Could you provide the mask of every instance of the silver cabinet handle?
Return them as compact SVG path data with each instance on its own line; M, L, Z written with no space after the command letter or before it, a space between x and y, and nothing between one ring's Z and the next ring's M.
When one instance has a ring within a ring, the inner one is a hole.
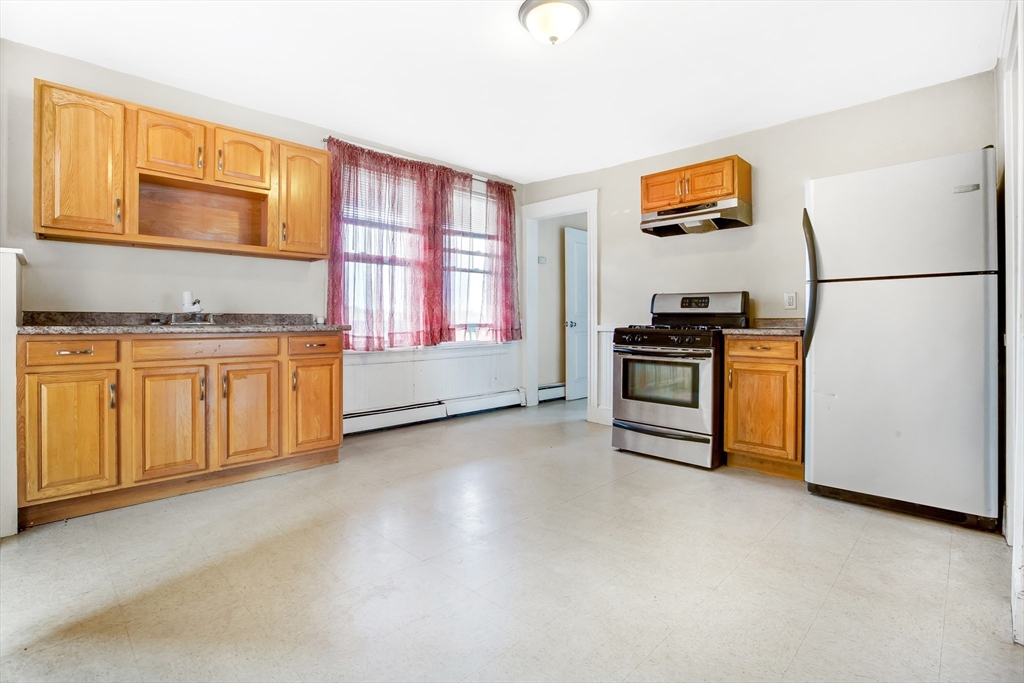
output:
M60 356L77 355L93 355L94 351L93 346L88 349L82 350L60 350L56 351L56 355Z
M293 370L292 373L292 390L293 392L297 390L297 370Z
M282 221L282 242L287 242L287 232L286 223Z
M328 345L325 343L307 343L305 348L313 348L324 347Z
M733 386L733 369L730 369L728 373L728 384L731 389Z
M203 168L203 149L200 145L200 147L198 147L198 168Z
M676 188L676 192L674 193L678 196L682 194L681 187L681 180L677 179Z
M110 382L109 387L109 409L115 409L115 384Z
M219 149L218 152L218 170L223 170L223 149Z
M121 222L121 200L119 197L116 201L116 207L115 222Z
M222 376L222 397L226 399L228 395L228 379L226 374Z
M684 194L689 196L690 192L690 181L688 177L685 180L685 187Z
M205 401L205 378L200 376L199 383L200 387L200 391L199 400L201 401Z
M752 350L763 351L767 351L771 350L771 346L750 346L749 349Z

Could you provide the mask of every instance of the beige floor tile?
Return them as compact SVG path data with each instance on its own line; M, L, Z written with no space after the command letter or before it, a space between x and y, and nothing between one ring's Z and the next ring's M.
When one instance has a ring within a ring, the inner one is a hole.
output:
M0 658L0 679L6 682L31 681L52 681L56 683L105 681L136 681L144 679L137 668L130 641L123 625L100 626L89 634L55 644L45 649L22 651Z
M585 402L539 405L347 438L338 464L46 525L0 542L0 679L9 680L484 680L547 681L672 680L1022 680L1022 648L1008 644L1007 547L1001 537L810 496L803 484L730 468L707 471L611 449L607 428L584 422Z
M936 681L939 673L939 645L937 641L925 647L921 642L913 644L881 634L862 634L857 637L841 636L813 626L782 679L788 682L823 682L876 681L880 683L928 681Z
M373 610L396 626L400 628L420 618L433 613L451 603L466 597L470 592L467 588L440 573L424 563L420 563L353 590L353 595L359 604Z
M973 631L947 626L944 630L940 670L940 680L944 683L1019 683L1024 680L1024 646L1010 642L994 640Z
M439 572L472 590L476 590L526 564L525 560L520 556L484 539L477 539L430 559L426 562Z
M475 535L461 528L442 520L434 520L426 523L382 533L389 540L419 559L425 560L458 547L475 539Z
M401 629L415 644L444 664L444 677L459 682L536 630L524 622L485 599L475 594L470 594L433 613L407 625Z

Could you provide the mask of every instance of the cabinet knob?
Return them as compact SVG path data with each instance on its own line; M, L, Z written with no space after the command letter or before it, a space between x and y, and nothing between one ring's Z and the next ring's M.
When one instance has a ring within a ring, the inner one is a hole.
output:
M198 147L198 168L203 168L203 149L202 147Z
M228 379L226 374L222 376L222 397L226 399L228 394Z
M286 222L282 222L282 242L287 242L287 233Z
M297 390L297 370L293 370L292 373L292 390L293 392Z
M731 368L728 373L728 384L731 389L733 386L733 371Z
M116 202L116 207L115 222L121 222L121 199L119 198L115 200Z
M116 404L115 399L116 394L115 391L115 384L110 382L109 387L109 408L114 409Z
M223 170L223 149L219 149L218 152L218 170Z
M199 401L205 401L205 378L200 376L199 383L200 388Z

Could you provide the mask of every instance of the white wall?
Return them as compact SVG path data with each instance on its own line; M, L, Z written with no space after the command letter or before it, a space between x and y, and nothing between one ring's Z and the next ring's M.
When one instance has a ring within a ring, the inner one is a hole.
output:
M327 261L311 263L224 255L85 244L35 239L32 226L33 138L33 78L38 78L311 146L323 148L322 138L330 135L410 157L414 155L315 126L231 104L5 40L0 40L0 173L0 246L23 248L30 264L23 269L23 305L26 310L98 311L174 311L180 306L180 291L192 290L208 311L326 314ZM345 411L353 412L483 394L518 388L520 360L517 344L452 356L450 351L426 349L383 356L372 363L358 353L345 356ZM464 378L454 383L448 375ZM459 168L482 176L477 170ZM425 159L443 165L444 160Z
M800 223L806 182L811 179L981 148L996 143L996 123L994 75L990 72L869 103L601 170L525 185L524 204L597 188L600 196L598 231L590 239L598 239L599 318L590 324L642 323L649 319L649 298L657 291L750 290L756 315L763 317L802 317L804 306L804 246ZM639 183L642 175L737 153L753 165L753 227L659 239L639 232ZM799 292L799 311L785 311L781 304L784 291Z
M587 231L587 217L585 212L562 217L538 221L538 255L547 259L546 263L538 265L538 302L539 328L538 381L540 385L565 383L565 332L564 227Z

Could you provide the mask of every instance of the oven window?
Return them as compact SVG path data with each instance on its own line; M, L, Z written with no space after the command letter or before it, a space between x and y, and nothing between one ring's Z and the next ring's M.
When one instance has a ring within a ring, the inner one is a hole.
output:
M623 375L622 390L624 399L641 401L688 408L699 408L699 364L686 362L632 359L624 358L622 370Z

